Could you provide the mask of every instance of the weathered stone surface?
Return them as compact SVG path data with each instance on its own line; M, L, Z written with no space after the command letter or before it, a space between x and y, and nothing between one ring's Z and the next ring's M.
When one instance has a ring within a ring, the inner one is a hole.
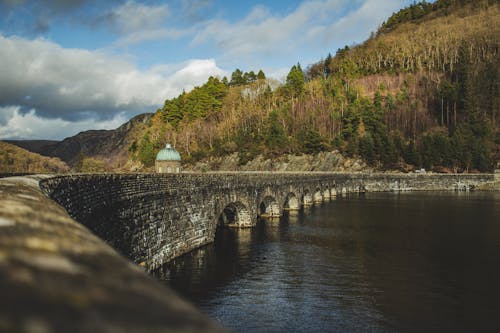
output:
M494 175L363 174L319 173L255 173L218 173L173 175L145 174L78 175L54 177L42 181L41 186L48 195L67 209L68 213L130 259L143 265L148 269L153 269L174 258L195 248L213 241L217 224L221 222L233 226L247 227L256 224L258 214L280 215L283 209L289 208L296 209L297 203L308 205L321 201L328 197L328 191L332 195L370 191L443 190L471 189L494 181Z
M362 160L346 158L336 150L329 152L322 152L312 155L305 154L299 155L288 154L275 158L266 158L262 155L258 155L244 165L240 165L239 153L235 153L221 157L212 157L207 160L203 160L193 165L186 166L187 170L199 171L206 170L231 171L258 171L291 172L322 171L331 171L343 172L347 170L353 172L367 171L372 170Z
M162 285L150 277L137 266L121 256L82 225L71 219L63 208L45 196L38 186L39 176L5 178L0 180L0 332L177 332L222 331L222 329ZM81 201L68 206L92 211L93 207L84 202L97 203L93 198L108 198L106 193L109 182L104 182L83 185L76 196L68 196L66 204L77 198ZM64 193L66 189L62 186L60 190Z

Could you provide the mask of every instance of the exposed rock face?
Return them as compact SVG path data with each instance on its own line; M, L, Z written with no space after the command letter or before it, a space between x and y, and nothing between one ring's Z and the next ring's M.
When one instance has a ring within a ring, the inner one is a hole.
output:
M239 165L239 157L237 153L222 157L217 157L197 163L191 166L186 166L186 170L201 171L209 170L218 171L328 171L343 172L347 171L352 172L370 171L372 169L367 166L365 162L359 159L351 159L343 157L337 150L330 152L321 152L315 155L286 155L273 159L267 159L260 155L254 159L243 165Z

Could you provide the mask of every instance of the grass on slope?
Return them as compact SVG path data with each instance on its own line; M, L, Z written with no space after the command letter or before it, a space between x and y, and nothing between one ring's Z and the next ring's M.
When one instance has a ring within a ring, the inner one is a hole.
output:
M70 168L63 162L57 158L45 157L35 153L30 152L26 150L8 143L0 141L0 173L61 173L68 172Z

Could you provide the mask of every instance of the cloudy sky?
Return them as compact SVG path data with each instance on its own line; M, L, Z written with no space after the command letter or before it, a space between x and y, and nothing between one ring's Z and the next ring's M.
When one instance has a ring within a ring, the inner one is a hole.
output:
M299 62L305 67L343 46L361 42L385 19L393 12L410 4L414 0L322 0L256 1L238 0L220 1L214 0L126 1L116 0L0 0L0 139L61 139L87 129L109 129L117 127L136 114L155 111L165 100L204 82L211 75L228 76L236 67L246 71L263 69L267 76L282 79L293 64Z

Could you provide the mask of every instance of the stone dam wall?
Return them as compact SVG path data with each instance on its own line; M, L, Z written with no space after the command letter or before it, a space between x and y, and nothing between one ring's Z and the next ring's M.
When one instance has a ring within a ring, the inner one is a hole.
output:
M292 173L208 173L204 174L123 174L59 176L42 180L39 185L47 195L66 209L70 216L87 227L114 248L133 261L151 270L188 251L213 241L218 223L241 228L255 225L258 215L280 215L284 209L297 209L301 206L328 199L332 196L361 192L427 190L471 190L495 183L495 175L388 174Z
M146 273L140 268L123 257L67 214L64 208L52 201L39 188L40 176L0 178L0 332L41 332L45 333L58 332L135 332L225 332L222 328ZM100 191L105 191L105 187L99 187Z
M201 174L162 175L154 174L131 174L46 176L37 175L0 178L0 332L218 332L224 330L184 301L163 285L149 276L139 267L119 254L116 250L148 269L154 269L172 258L213 240L218 223L238 227L254 226L258 216L278 216L286 209L299 209L301 205L327 200L332 196L366 191L459 190L487 187L498 190L498 179L493 175L399 175L311 173L307 174L232 173L220 174Z

